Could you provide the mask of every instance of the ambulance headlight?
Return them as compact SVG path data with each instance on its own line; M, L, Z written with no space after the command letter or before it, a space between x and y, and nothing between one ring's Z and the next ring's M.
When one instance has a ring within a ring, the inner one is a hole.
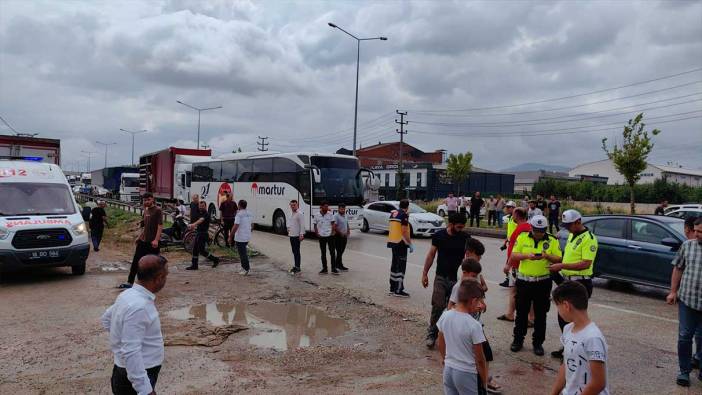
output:
M78 235L82 235L87 233L87 228L84 222L82 222L76 225L73 225L72 229L75 234Z
M9 235L9 230L3 227L0 227L0 240L2 240L6 239Z

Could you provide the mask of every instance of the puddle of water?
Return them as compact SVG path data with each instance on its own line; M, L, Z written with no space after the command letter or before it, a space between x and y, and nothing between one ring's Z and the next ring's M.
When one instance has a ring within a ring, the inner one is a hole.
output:
M243 303L233 304L219 304L213 303L193 306L171 311L166 314L172 318L180 320L196 319L206 321L216 326L221 326L233 324L241 324L250 327L253 331L248 331L249 339L249 344L262 348L272 348L279 351L300 347L308 347L316 344L327 337L338 337L350 329L343 319L331 317L324 312L314 307L297 304L280 304L264 302L254 305L248 305Z

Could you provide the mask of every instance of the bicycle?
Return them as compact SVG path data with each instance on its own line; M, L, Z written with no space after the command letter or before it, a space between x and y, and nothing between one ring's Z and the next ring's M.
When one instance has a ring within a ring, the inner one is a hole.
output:
M228 243L226 239L225 238L223 222L221 220L216 222L216 229L213 238L210 239L209 242L210 245L215 244L219 247L226 247Z

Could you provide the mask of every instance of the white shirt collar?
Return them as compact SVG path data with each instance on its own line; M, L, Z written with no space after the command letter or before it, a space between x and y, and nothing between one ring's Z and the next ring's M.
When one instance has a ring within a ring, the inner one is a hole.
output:
M144 287L136 283L132 286L132 289L146 296L151 300L155 300L155 295L150 291Z

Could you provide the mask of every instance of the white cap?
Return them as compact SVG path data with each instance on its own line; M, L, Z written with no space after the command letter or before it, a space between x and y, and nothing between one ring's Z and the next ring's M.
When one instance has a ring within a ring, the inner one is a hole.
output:
M582 217L580 213L576 210L570 209L571 210L566 210L562 215L562 221L560 221L564 224L568 224L573 223L581 219Z
M547 218L542 215L535 215L528 221L532 228L539 229L543 229L545 230L548 226Z
M511 201L509 201L504 205L507 207L516 207L516 206L515 202L510 200Z

